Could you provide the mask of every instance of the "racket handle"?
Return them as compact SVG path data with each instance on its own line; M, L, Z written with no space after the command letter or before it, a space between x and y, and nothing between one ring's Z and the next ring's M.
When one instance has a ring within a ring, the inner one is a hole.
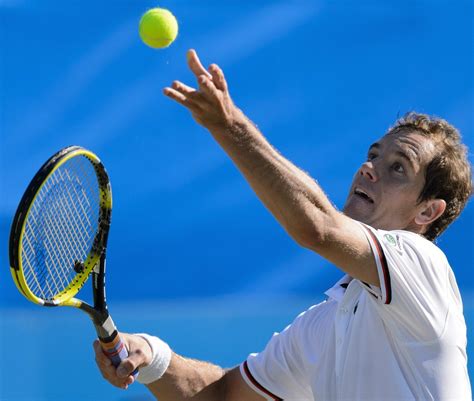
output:
M128 357L128 352L118 333L111 341L107 342L99 338L100 343L102 348L104 352L111 361L114 367L118 367L122 361ZM138 374L138 368L131 374L136 378Z

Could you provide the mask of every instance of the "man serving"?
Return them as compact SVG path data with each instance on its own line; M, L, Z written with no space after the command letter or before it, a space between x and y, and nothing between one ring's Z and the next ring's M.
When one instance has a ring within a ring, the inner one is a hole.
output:
M223 71L214 63L206 71L194 50L189 50L188 63L198 82L197 89L176 81L163 91L165 95L190 110L194 119L207 129L236 165L262 202L296 242L322 256L346 273L326 294L328 299L302 313L281 333L274 335L262 352L250 355L240 366L226 370L209 363L188 359L176 354L159 338L145 334L123 335L130 356L116 369L103 353L99 345L95 344L96 359L103 376L114 385L125 388L134 381L132 372L139 367L138 379L161 401L193 400L200 401L322 400L466 400L472 397L467 369L466 332L461 299L454 275L444 254L433 242L462 211L472 192L471 169L466 150L456 129L443 120L412 112L397 121L384 136L370 146L366 160L355 174L343 211L338 211L315 181L276 151L247 117L232 103Z

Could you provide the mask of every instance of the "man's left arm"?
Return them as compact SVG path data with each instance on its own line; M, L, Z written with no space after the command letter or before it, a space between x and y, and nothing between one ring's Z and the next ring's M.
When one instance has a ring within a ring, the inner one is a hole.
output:
M261 200L292 238L301 245L318 253L353 277L367 283L379 286L379 281L376 264L368 242L360 224L339 212L332 204L316 182L275 150L251 121L233 104L222 70L213 63L206 72L193 49L188 54L188 65L195 75L199 86L197 90L178 81L174 81L172 87L164 89L164 94L189 109L197 122L209 130L212 135L233 161Z

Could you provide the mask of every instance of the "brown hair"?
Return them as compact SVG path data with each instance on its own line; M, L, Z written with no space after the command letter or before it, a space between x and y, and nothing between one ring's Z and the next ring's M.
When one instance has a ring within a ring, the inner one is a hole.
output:
M471 167L467 154L467 147L462 143L459 131L445 120L427 115L414 112L409 112L396 121L395 125L388 130L387 134L395 134L409 131L414 131L430 138L436 146L437 152L426 168L424 186L418 198L419 202L430 199L444 199L447 205L445 212L435 221L431 224L423 235L428 239L432 241L442 233L461 213L473 191Z

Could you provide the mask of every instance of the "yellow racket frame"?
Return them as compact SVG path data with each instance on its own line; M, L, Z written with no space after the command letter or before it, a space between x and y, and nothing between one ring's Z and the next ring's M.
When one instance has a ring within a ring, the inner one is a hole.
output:
M83 272L77 274L72 282L62 291L46 302L42 299L36 296L30 289L27 284L23 269L22 252L23 244L23 240L26 224L31 208L43 186L55 171L72 158L80 156L85 156L93 165L97 174L97 166L101 165L100 159L92 152L79 147L60 158L49 173L44 179L31 200L21 228L20 239L18 246L18 257L19 269L10 267L11 274L18 289L26 298L35 303L40 305L81 307L82 302L74 297L86 282L91 272L99 262L100 258L100 254L91 250L84 263L85 268ZM112 207L112 199L110 185L108 182L105 186L101 184L101 181L98 176L99 188L99 203L101 208L110 210Z

